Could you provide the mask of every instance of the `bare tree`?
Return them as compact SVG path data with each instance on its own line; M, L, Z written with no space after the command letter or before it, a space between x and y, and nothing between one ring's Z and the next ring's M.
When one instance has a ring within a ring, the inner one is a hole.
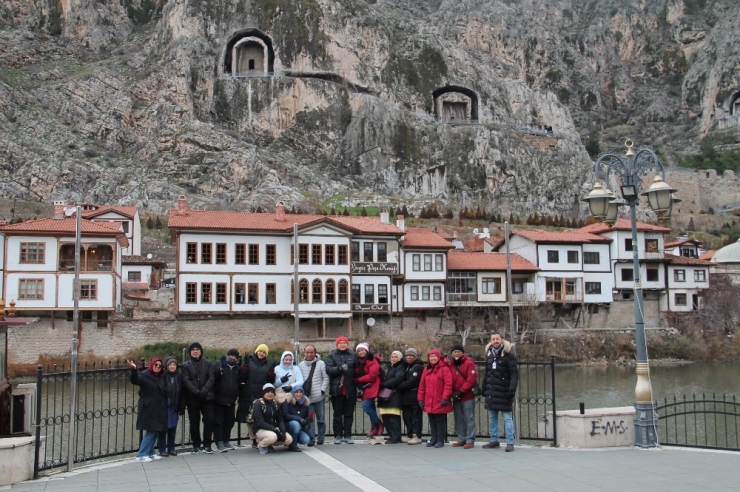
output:
M465 302L454 306L447 306L446 311L447 317L453 319L456 331L461 338L461 344L465 347L467 339L471 332L481 331L485 331L486 320L490 317L488 311L488 307L475 305L471 302Z
M700 317L702 328L708 331L718 331L722 330L728 333L732 333L737 325L740 321L740 285L733 285L729 276L725 273L711 275L710 280L710 287L704 293L704 300L702 309L700 312Z
M522 300L516 308L515 312L519 320L518 326L519 332L519 340L522 344L530 332L535 332L541 324L542 320L546 318L548 307L540 305L536 294L530 293L523 296Z

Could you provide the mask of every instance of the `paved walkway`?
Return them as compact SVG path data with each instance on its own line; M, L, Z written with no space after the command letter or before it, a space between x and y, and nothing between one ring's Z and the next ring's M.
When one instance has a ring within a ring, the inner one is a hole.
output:
M136 463L133 458L85 468L7 487L13 492L174 492L227 491L248 492L307 491L336 492L354 491L377 492L390 491L411 492L450 491L471 492L497 490L578 492L585 491L737 491L740 486L740 457L738 453L701 451L670 448L646 450L637 449L575 450L519 446L514 453L482 449L480 441L471 451L458 448L429 449L423 446L393 445L373 446L358 442L354 445L326 445L306 449L304 453L293 453L281 448L274 453L262 456L250 448L242 448L222 454L186 454L149 463Z

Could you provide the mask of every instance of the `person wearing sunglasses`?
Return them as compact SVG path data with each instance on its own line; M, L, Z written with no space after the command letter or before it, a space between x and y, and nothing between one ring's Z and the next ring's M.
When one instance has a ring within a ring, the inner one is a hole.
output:
M150 362L148 368L140 373L134 361L127 360L127 364L131 370L130 379L131 383L140 387L137 413L136 430L146 431L140 444L136 458L137 462L149 462L162 458L154 453L154 448L160 432L167 431L167 398L165 390L165 382L162 359L158 357L153 357Z

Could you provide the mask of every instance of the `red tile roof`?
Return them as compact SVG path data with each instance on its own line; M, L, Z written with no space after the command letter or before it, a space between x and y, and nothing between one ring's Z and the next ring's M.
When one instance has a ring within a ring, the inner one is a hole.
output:
M91 218L96 217L103 214L111 212L115 212L126 217L133 219L137 212L137 208L132 206L101 206L95 210L82 210L82 218Z
M674 255L666 253L664 256L671 264L680 265L708 266L713 266L714 264L708 261L704 260L700 258L694 258Z
M407 248L444 249L452 249L455 247L449 242L430 229L420 228L411 228L406 231L404 238L402 240L402 247Z
M506 253L492 253L452 251L448 253L448 270L455 271L506 271ZM524 258L517 254L511 254L512 271L521 272L535 272L540 269Z
M26 221L21 223L11 224L0 226L0 231L8 233L13 232L40 233L62 233L75 234L76 230L76 218L73 216L60 219L46 218ZM120 224L104 222L94 222L84 219L81 222L81 233L87 235L125 236L120 229Z
M464 249L468 252L484 252L484 239L482 238L474 237L463 242Z
M513 230L512 233L516 234L536 243L598 243L611 242L612 239L578 230L576 231L561 231L527 230Z
M598 223L590 224L576 230L580 232L586 232L594 234L600 234L602 233L616 230L621 231L631 231L631 223L629 219L619 218L613 226L603 223ZM665 227L639 222L637 222L637 230L643 232L650 232L669 233L670 229Z
M162 266L166 267L166 262L157 259L136 255L124 255L121 259L122 265L145 265Z
M698 256L700 260L708 261L712 259L715 254L717 250L710 250Z
M323 221L350 229L358 233L381 234L401 236L403 232L395 224L381 224L379 217L329 216L305 214L284 214L285 221L278 221L276 213L254 213L226 211L187 210L183 213L174 208L169 214L168 227L173 229L204 230L235 230L265 232L292 232L294 222L301 227L320 223Z
M486 238L485 241L486 242L495 250L497 248L505 242L505 238L499 237L489 237L491 238Z
M664 247L667 249L673 248L687 243L692 243L696 245L700 245L701 243L693 239L686 239L682 240L665 243Z

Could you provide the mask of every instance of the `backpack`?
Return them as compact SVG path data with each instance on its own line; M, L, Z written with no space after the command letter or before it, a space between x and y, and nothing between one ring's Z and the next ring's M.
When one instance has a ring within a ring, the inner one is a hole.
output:
M264 400L265 399L260 398L254 402L248 414L246 419L246 423L251 426L255 425L254 424L254 415L253 417L254 404L256 401L260 401L263 414L263 416L266 412L266 404Z

